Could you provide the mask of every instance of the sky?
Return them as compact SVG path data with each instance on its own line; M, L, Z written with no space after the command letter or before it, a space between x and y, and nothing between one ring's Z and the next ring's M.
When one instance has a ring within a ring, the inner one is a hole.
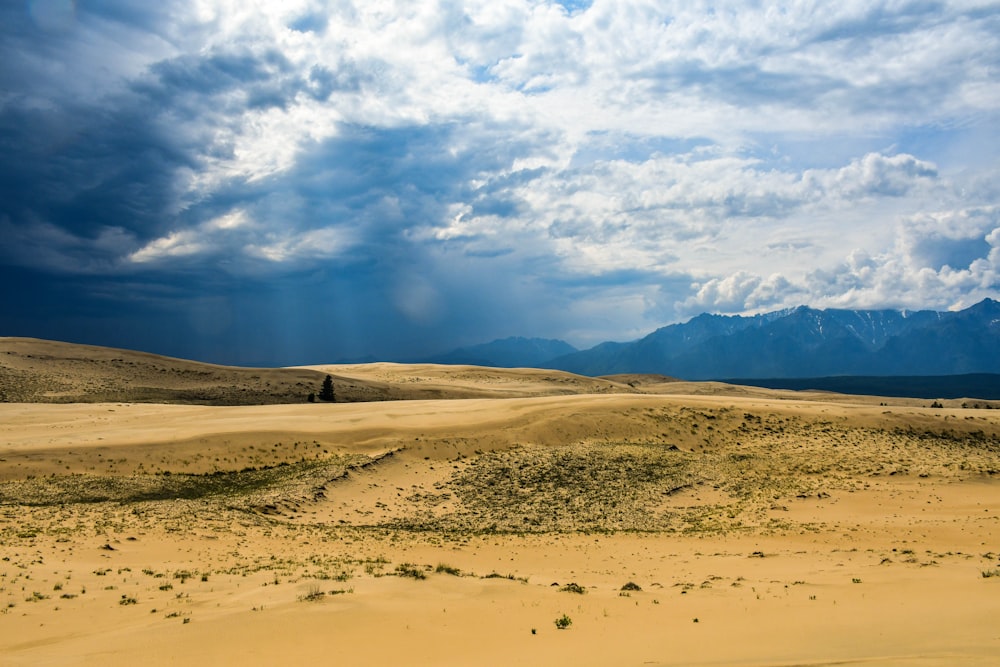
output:
M751 314L791 307L957 309L1000 295L1000 2L867 1L766 3L633 0L405 0L258 1L12 0L0 3L0 333L132 348L219 363L274 366L366 358L409 359L508 336L560 338L582 349L607 340L627 341L701 313Z

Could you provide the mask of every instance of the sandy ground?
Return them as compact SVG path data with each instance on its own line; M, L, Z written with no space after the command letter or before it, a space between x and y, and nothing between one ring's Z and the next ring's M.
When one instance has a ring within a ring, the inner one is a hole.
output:
M0 665L240 664L461 665L1000 665L1000 414L993 410L933 409L902 402L689 385L689 393L581 393L547 396L551 380L542 380L539 396L520 396L545 372L456 370L455 384L495 382L501 393L517 386L517 397L229 407L116 403L0 405ZM393 384L414 376L426 384L448 385L448 368L375 366L315 370Z

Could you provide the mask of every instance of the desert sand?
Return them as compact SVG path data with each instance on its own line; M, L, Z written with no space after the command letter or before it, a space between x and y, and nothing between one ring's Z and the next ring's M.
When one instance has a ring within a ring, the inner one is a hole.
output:
M20 339L0 339L0 378L22 393L22 402L0 402L0 665L240 664L451 665L996 665L1000 656L1000 411L910 400L784 392L655 378L585 378L549 371L382 364L247 371ZM330 372L345 399L370 395L384 400L327 404L291 401ZM269 405L216 405L191 403L238 403L231 388L237 380L264 397L270 381L282 398ZM146 400L172 403L114 401L129 389Z

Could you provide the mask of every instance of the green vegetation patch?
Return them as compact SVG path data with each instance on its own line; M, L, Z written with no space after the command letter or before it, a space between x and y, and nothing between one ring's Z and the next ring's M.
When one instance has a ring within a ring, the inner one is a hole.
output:
M461 509L441 519L442 527L468 528L486 532L535 532L593 530L656 530L672 525L673 514L660 507L665 496L698 480L694 456L665 445L612 444L607 445L576 445L552 448L521 448L483 454L453 476L447 485L461 501Z
M286 495L290 490L302 495L319 488L325 483L343 475L350 462L340 459L332 461L311 461L235 471L224 471L202 474L135 474L123 476L78 474L60 475L0 483L0 505L45 506L105 502L128 503L169 500L194 500L211 498L226 499L248 505L270 501L273 494Z

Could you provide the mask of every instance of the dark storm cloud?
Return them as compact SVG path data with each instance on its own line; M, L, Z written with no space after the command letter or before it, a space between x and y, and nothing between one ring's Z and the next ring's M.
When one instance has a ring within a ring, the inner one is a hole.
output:
M0 146L5 158L0 163L0 224L16 224L20 234L9 237L4 253L11 262L34 263L39 259L31 239L49 244L50 269L76 271L81 267L69 247L63 260L54 259L62 247L94 242L93 252L108 251L103 263L110 265L123 256L126 247L102 247L96 240L109 234L132 239L131 251L179 226L196 214L181 198L179 175L204 169L205 160L226 150L212 139L215 126L233 122L219 113L224 105L244 109L282 105L307 85L289 73L288 62L273 50L256 56L245 53L214 53L176 58L154 64L148 74L131 86L92 103L67 101L57 106L35 104L29 95L12 98L0 109ZM223 202L234 193L218 192L212 197ZM237 100L222 99L233 90L240 92ZM240 196L259 197L261 193L245 192Z
M94 240L114 229L142 239L155 235L169 226L175 201L174 176L176 169L196 166L194 156L153 122L140 105L127 105L119 108L65 107L58 109L33 109L10 103L0 110L0 147L5 157L0 163L0 222L15 223L29 236L32 229L55 228L73 237ZM21 262L33 262L32 252L16 259ZM7 254L17 255L17 249L8 247ZM58 247L59 239L51 238L53 243Z
M268 222L264 227L220 232L190 240L202 244L198 253L165 255L145 268L145 281L170 283L172 291L154 299L145 283L123 282L115 290L89 294L109 309L128 294L148 304L161 299L160 312L173 313L174 326L205 345L201 357L238 363L265 363L260 349L270 349L268 362L307 363L310 349L331 359L393 349L396 357L434 353L459 336L490 335L490 326L529 325L530 311L522 319L501 315L497 305L507 303L518 289L472 273L438 269L434 245L412 238L410 230L438 223L453 202L469 200L499 216L517 207L506 199L504 182L480 193L468 185L473 178L510 162L524 147L515 142L494 142L484 148L466 141L463 123L390 128L342 126L337 136L303 149L293 168L277 176L254 182L237 181L195 205L185 216L207 219L241 206L252 219ZM450 258L452 268L465 257L498 260L513 250L486 242ZM346 247L323 247L322 231L343 230ZM241 341L230 346L210 342L227 336ZM245 249L254 245L269 252L248 257ZM457 143L467 149L442 150ZM213 307L202 305L214 294ZM252 323L266 312L265 323Z
M339 127L338 134L301 151L292 170L259 183L241 184L217 194L218 203L227 206L249 202L251 215L260 214L260 219L280 219L282 224L271 231L293 236L309 230L343 228L350 232L352 257L381 258L399 253L401 261L413 261L420 249L405 232L420 227L433 226L446 217L447 209L456 202L471 201L495 215L513 215L518 204L509 200L505 185L477 188L469 185L474 178L501 168L528 148L518 142L487 142L483 145L467 142L468 127L460 122L441 125L388 128L348 125ZM479 129L480 136L503 135L503 128Z
M253 97L261 84L269 82L290 70L290 63L278 52L272 50L260 55L245 53L214 53L210 55L187 55L154 64L150 69L151 78L155 81L155 85L136 85L137 90L148 91L151 101L169 103L177 94L191 93L201 96L211 96L237 88L248 93L247 97Z

